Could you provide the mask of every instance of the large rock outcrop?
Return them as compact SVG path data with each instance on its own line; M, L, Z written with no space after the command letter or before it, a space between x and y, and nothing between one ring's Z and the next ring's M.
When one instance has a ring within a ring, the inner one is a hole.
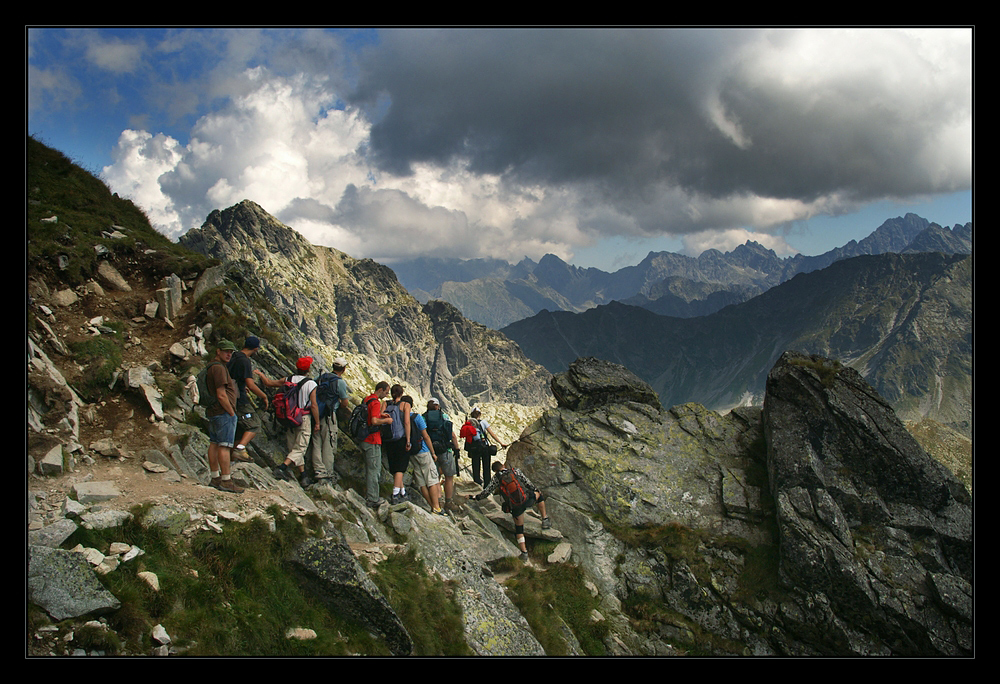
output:
M841 639L845 649L858 631L891 645L892 653L961 655L972 648L971 606L973 573L971 499L963 484L924 452L896 417L891 407L854 371L828 359L787 352L769 374L764 414L771 493L775 500L781 557L780 571L785 582L825 597L843 627L828 632L829 643Z
M611 400L627 371L593 359L579 360L552 381L556 387L581 374L614 378L608 386L591 385L575 411L561 404L526 429L509 455L550 498L549 512L557 526L573 542L574 555L603 590L621 603L634 629L629 646L636 653L667 653L671 647L709 653L808 655L968 655L971 651L971 520L968 491L918 447L888 406L858 374L827 360L786 353L771 372L765 409L737 409L723 416L691 403L664 411L644 402ZM648 386L636 379L634 390L641 394Z

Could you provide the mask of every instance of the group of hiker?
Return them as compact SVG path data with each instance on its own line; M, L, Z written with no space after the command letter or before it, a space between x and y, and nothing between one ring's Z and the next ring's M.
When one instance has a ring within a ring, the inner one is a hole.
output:
M276 478L298 481L303 488L315 483L332 482L336 476L333 468L338 438L338 419L364 453L366 503L375 508L385 503L378 490L384 455L393 480L392 505L407 499L403 476L412 464L412 482L436 516L462 510L454 489L460 457L459 437L471 459L473 481L484 488L474 499L480 500L496 492L503 494L504 508L514 517L515 531L522 554L526 553L523 532L523 516L528 507L537 505L545 528L552 526L546 514L544 496L519 469L491 461L500 449L506 448L475 405L456 434L453 423L437 398L430 398L422 414L401 385L380 381L366 398L352 410L344 374L348 362L340 356L332 361L332 371L311 379L312 357L302 357L296 362L296 372L286 378L270 379L252 365L250 358L260 349L260 339L250 335L238 351L230 341L222 340L198 383L208 397L206 413L209 422L211 486L235 494L244 490L231 480L231 460L250 461L245 449L261 428L261 418L251 394L262 401L265 412L270 404L265 388L277 389L272 404L276 418L290 428L286 431L287 458L273 470ZM315 481L306 473L306 455L310 458ZM237 428L243 433L236 442Z

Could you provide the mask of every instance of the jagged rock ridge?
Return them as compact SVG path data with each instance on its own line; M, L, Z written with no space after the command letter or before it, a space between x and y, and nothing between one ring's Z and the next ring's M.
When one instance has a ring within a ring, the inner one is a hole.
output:
M682 319L660 316L641 308L614 303L579 314L547 311L502 329L529 355L555 373L564 369L580 355L609 359L634 371L655 389L666 406L694 401L716 410L752 403L760 405L767 373L784 349L795 348L836 358L858 370L908 421L928 417L970 435L972 415L972 260L968 256L929 253L908 255L886 254L841 260L822 270L800 275L751 300L698 319Z
M820 255L779 258L775 252L751 240L727 253L711 248L695 258L669 252L651 252L638 264L610 273L598 269L574 267L550 253L536 263L527 258L513 266L500 260L417 259L394 264L402 282L420 299L441 298L453 303L468 317L498 329L544 310L579 312L616 300L640 306L665 315L691 317L711 314L730 304L741 303L801 273L822 269L841 259L873 254L935 251L950 254L972 254L972 223L945 228L911 213L903 217L888 219L865 239L851 242Z
M257 292L283 317L287 317L301 338L292 346L317 349L319 359L337 350L367 357L392 376L400 378L421 397L438 396L454 411L466 411L474 402L505 401L536 406L550 401L546 388L550 374L522 354L516 345L499 333L464 319L454 307L440 301L421 305L399 283L392 270L369 259L355 259L332 248L314 246L252 202L245 201L226 210L212 212L201 229L190 231L180 239L185 246L223 260L230 290L226 295L240 299L254 309ZM244 289L245 297L232 290Z

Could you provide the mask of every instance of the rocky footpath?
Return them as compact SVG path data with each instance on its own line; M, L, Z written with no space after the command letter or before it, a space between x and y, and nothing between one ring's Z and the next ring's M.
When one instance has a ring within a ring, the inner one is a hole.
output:
M691 403L663 411L650 388L624 368L594 359L579 359L552 381L559 403L526 430L509 454L550 497L551 518L573 546L573 558L593 577L613 615L628 615L629 647L640 653L696 652L717 654L962 656L973 653L973 583L971 498L966 487L920 448L883 399L855 372L831 360L788 352L769 374L764 408L739 408L723 416Z

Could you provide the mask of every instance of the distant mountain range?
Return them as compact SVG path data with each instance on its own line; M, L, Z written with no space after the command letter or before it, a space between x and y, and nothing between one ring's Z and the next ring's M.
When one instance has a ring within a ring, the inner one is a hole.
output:
M581 312L615 300L634 304L662 314L680 317L705 316L729 305L743 302L797 275L822 269L837 261L857 256L888 253L941 252L948 254L972 254L972 223L946 228L911 213L886 221L864 240L852 242L821 255L779 258L774 252L751 240L728 253L710 249L696 258L669 252L650 252L640 264L609 273L599 269L574 267L550 253L537 262L526 258L514 265L495 259L472 260L424 258L391 263L401 283L419 300L443 299L454 305L468 318L497 329L544 310Z
M564 371L576 358L592 356L622 364L650 384L666 406L693 401L717 410L761 401L767 372L785 350L792 349L834 358L857 369L905 420L929 417L969 434L972 408L972 257L935 252L914 254L889 253L842 259L824 269L798 275L750 300L706 316L685 319L659 315L642 308L614 302L580 313L544 311L500 330L518 344L527 356L554 373Z

